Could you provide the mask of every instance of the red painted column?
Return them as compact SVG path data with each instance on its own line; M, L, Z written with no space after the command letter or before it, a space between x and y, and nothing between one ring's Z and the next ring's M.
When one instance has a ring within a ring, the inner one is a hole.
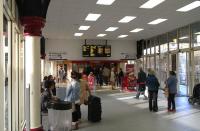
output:
M41 69L40 51L40 47L41 29L44 27L45 21L43 18L39 17L22 17L21 21L23 26L24 26L25 46L25 85L26 87L30 87L30 130L33 131L44 131L41 124L41 119L40 115L41 111L40 112L41 107L40 102L40 95Z

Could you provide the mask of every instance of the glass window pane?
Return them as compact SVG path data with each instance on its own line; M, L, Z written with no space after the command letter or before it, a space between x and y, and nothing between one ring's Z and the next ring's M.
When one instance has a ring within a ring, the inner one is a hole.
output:
M156 49L156 54L160 53L159 45L159 41L157 37L154 39L155 51Z
M147 55L151 54L150 53L150 48L147 48Z
M177 35L177 30L174 31L170 32L168 34L169 50L171 51L179 49L178 48Z
M151 45L150 40L147 40L147 55L151 54L151 47L150 49Z
M154 43L154 39L149 40L151 41L151 54L155 54L155 48Z
M146 55L146 49L144 49L143 52L144 55Z
M200 51L194 51L194 74L195 78L193 79L195 79L194 83L196 86L196 84L200 83Z
M190 39L189 36L189 26L188 26L181 28L179 31L179 48L182 49L189 48L190 47L189 44Z
M167 37L167 34L166 34L159 36L160 52L163 53L164 53L168 51Z
M4 77L5 75L5 80L4 95L5 93L4 99L5 119L4 117L5 123L4 122L5 126L5 130L8 130L8 107L9 103L8 98L8 87L9 87L8 83L9 85L8 80L9 80L8 75L9 77L8 72L9 68L8 64L9 60L9 56L8 52L9 54L8 38L8 21L4 15L3 24L3 41L4 47L5 63L5 72Z
M193 47L197 47L200 46L200 22L196 23L191 25L192 41Z

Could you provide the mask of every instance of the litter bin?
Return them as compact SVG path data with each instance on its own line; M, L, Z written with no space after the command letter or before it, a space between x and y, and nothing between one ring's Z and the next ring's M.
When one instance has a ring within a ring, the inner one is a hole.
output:
M50 131L71 131L72 115L72 107L71 103L63 101L54 101L49 104L50 105L48 109L48 110L49 127Z

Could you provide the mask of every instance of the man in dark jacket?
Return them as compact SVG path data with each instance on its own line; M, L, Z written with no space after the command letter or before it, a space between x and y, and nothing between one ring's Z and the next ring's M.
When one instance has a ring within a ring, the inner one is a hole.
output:
M140 68L140 72L138 74L137 84L139 85L137 93L135 98L138 99L139 99L140 94L143 94L144 95L144 99L147 99L147 96L145 95L146 85L146 73L141 69L143 68Z
M159 111L158 110L157 100L158 94L158 90L160 85L158 81L158 80L154 74L154 71L150 69L148 71L148 76L146 82L147 88L148 86L149 98L149 110L155 112Z

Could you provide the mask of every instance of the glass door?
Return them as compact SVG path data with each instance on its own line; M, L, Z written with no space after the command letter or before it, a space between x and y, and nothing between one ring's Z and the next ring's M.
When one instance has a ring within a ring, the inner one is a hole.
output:
M177 64L177 57L176 59L177 55L175 54L170 54L169 57L169 69L170 71L174 71L177 72L177 66L176 68Z
M194 51L194 85L195 85L199 83L200 83L200 50L196 51Z
M189 69L188 71L189 67L189 53L187 52L181 52L183 53L179 53L179 59L178 74L178 94L181 95L185 96L188 95L189 92L188 91L189 87L188 89L189 85L189 74L188 76Z
M166 79L167 81L168 69L168 54L161 54L160 59L160 76L159 77L161 84L162 88L165 84Z
M155 66L154 56L151 56L150 59L150 67L152 70L156 70L155 69L154 66L155 68L154 64Z

